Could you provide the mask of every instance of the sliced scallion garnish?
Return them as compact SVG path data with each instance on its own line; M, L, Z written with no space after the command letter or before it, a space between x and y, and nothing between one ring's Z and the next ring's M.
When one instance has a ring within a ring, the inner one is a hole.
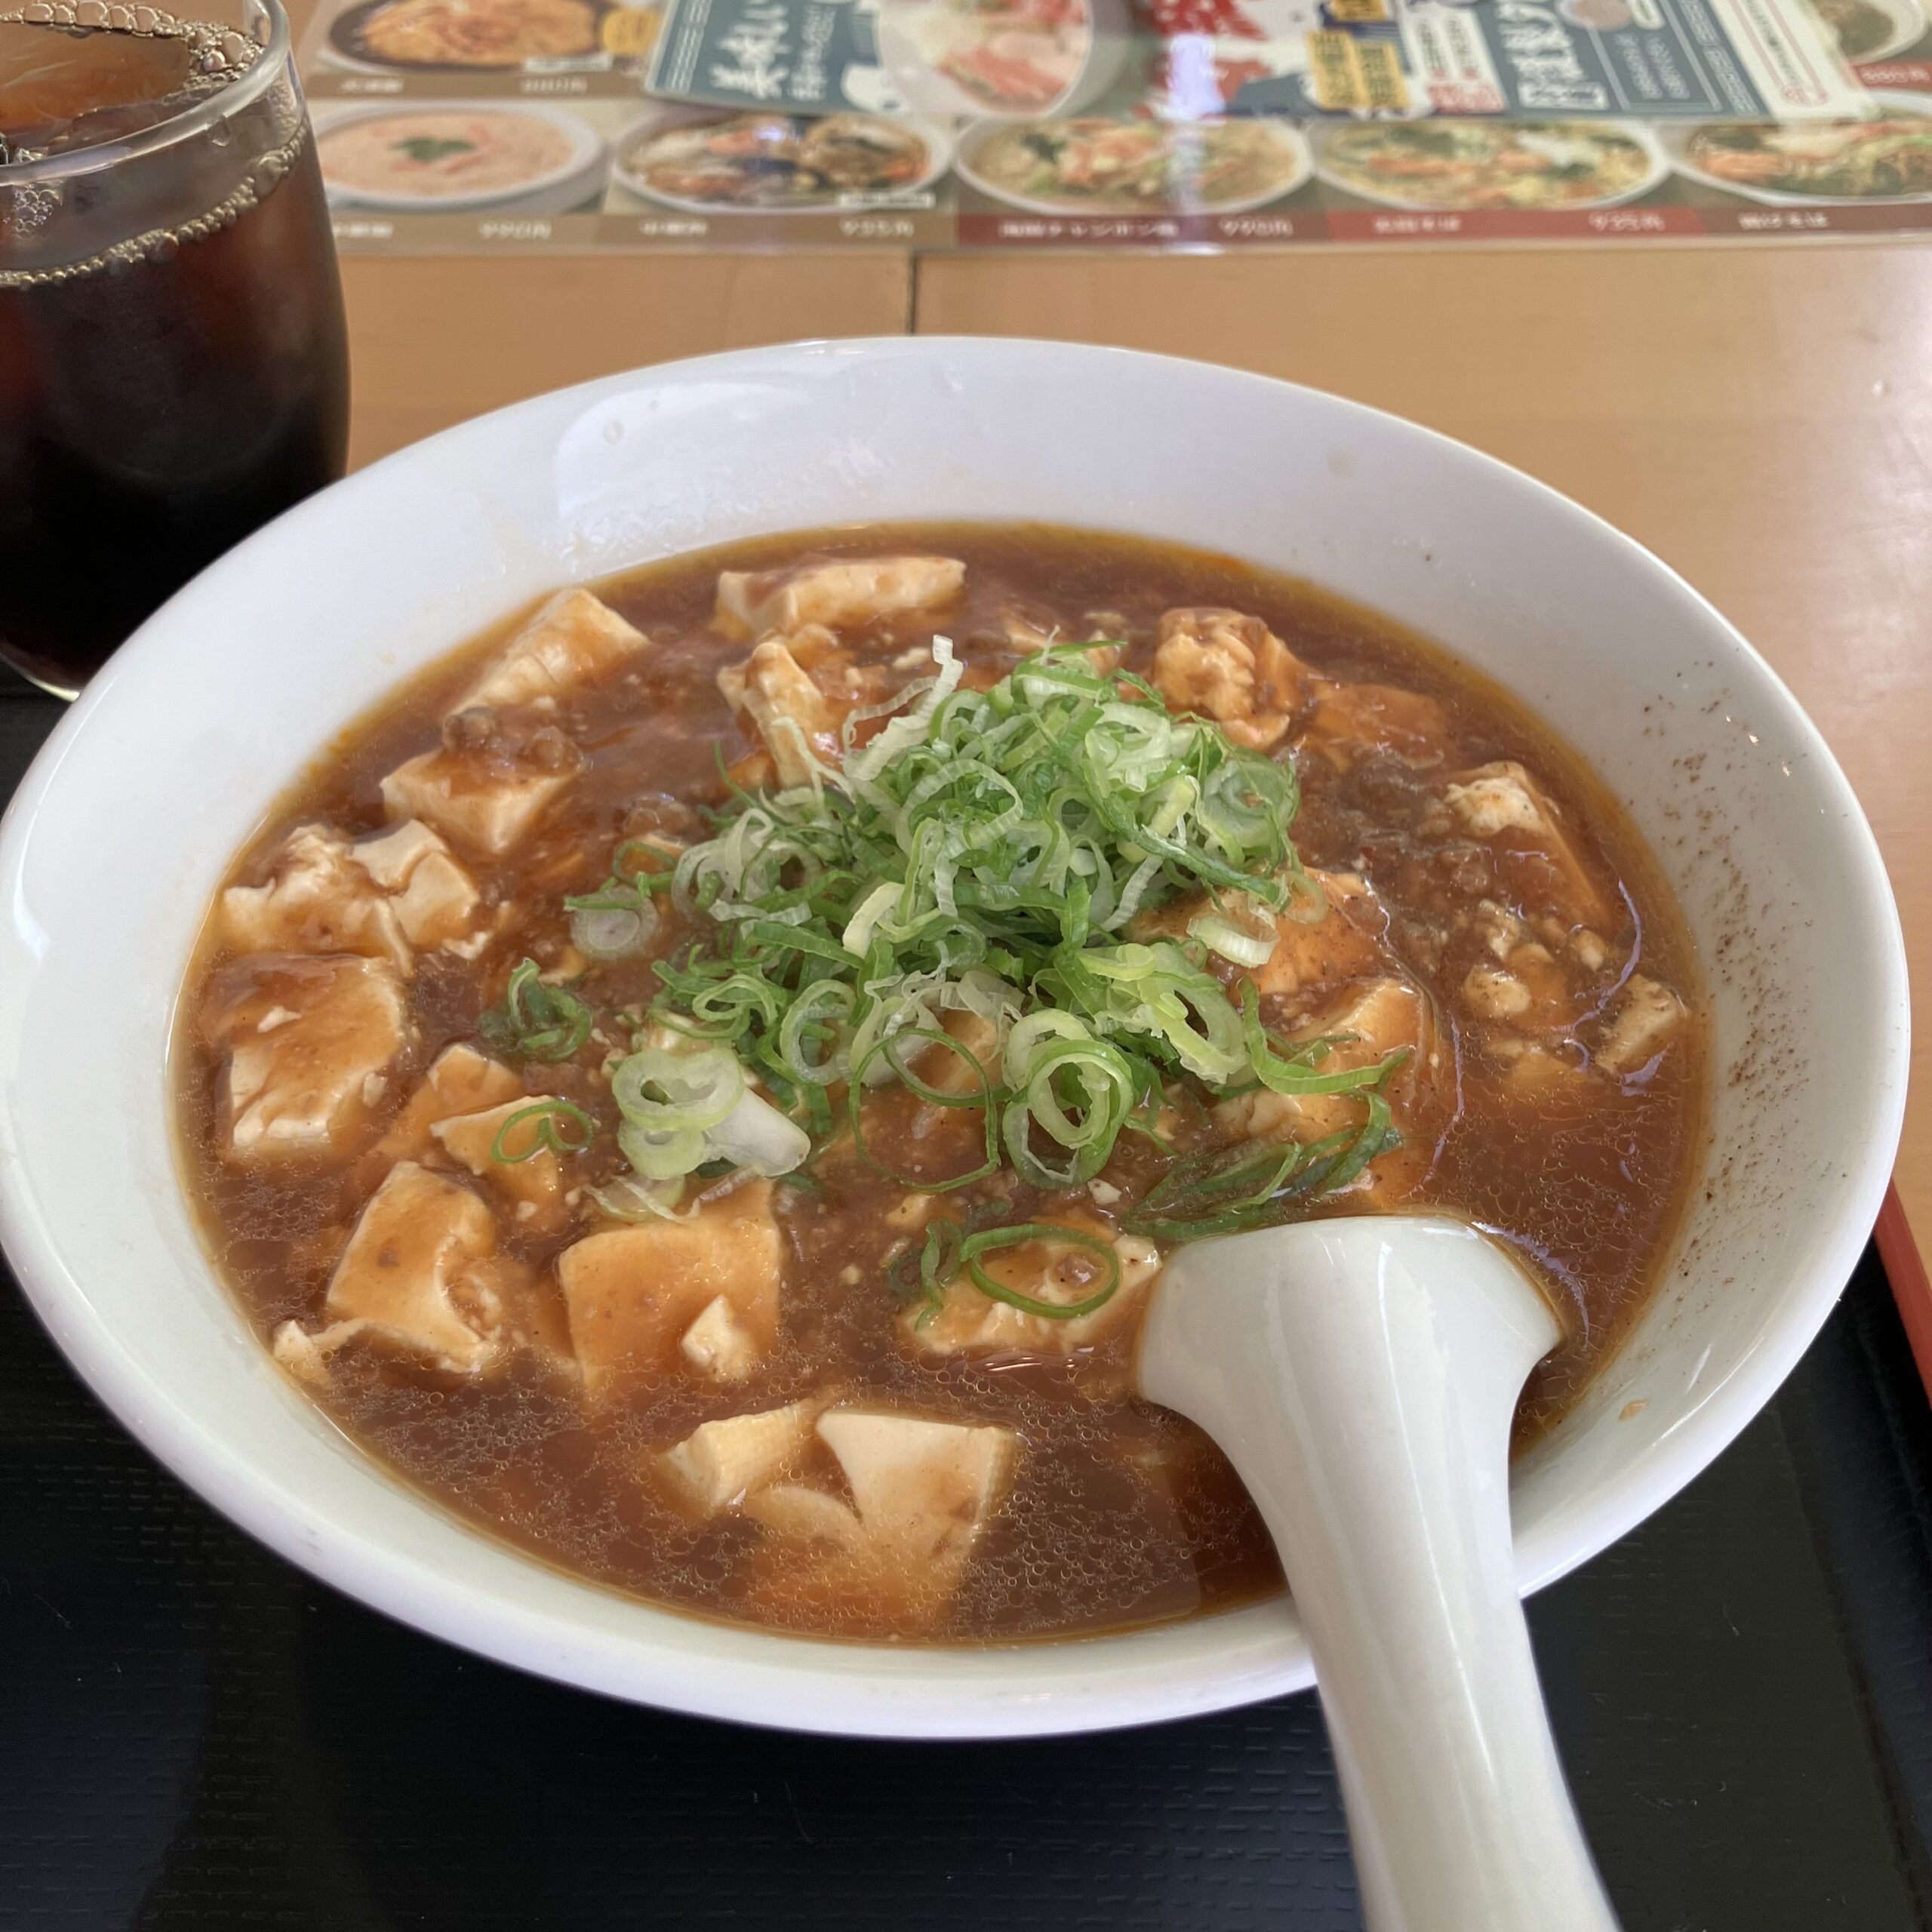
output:
M999 1169L996 1090L984 1065L961 1042L938 1028L908 1026L872 1044L853 1068L848 1097L848 1117L857 1152L874 1170L906 1187L925 1192L948 1192L990 1176ZM862 1107L867 1069L875 1060L886 1064L928 1103L949 1107L980 1109L983 1121L984 1159L969 1171L938 1180L901 1171L888 1164L868 1144ZM906 1049L914 1041L950 1051L970 1068L978 1083L977 1092L949 1094L911 1072Z
M1041 1186L1075 1185L1099 1173L1127 1118L1164 1070L1221 1088L1254 1075L1240 1016L1195 947L1170 939L1134 942L1124 931L1135 915L1189 888L1232 893L1257 937L1303 878L1286 832L1298 802L1292 769L1235 745L1210 723L1174 715L1141 679L1095 671L1084 649L1041 652L986 692L964 689L949 645L935 640L936 674L851 721L844 771L811 788L737 798L715 836L679 855L671 891L685 916L712 921L710 937L654 968L663 985L653 1017L781 1073L801 1091L850 1079L854 1091L897 1078L931 1101L986 1109L986 1162L948 1187L993 1170L1003 1149L1025 1177ZM909 1054L884 1048L897 1035L937 1045L945 1014L964 1010L989 1019L1001 1052L1014 1026L1051 1013L1005 1060L1004 1086L984 1072L968 1094L927 1092ZM882 715L885 727L862 746L852 734Z
M681 1044L645 1048L614 1067L620 1143L657 1213L671 1183L717 1158L774 1177L795 1171L832 1133L841 1083L856 1152L878 1171L920 1192L950 1192L1011 1166L1034 1187L1062 1191L1096 1180L1129 1128L1173 1153L1158 1124L1172 1105L1195 1109L1263 1086L1283 1094L1355 1096L1363 1121L1312 1146L1251 1147L1176 1160L1138 1213L1170 1241L1281 1219L1349 1180L1393 1139L1383 1088L1400 1055L1365 1067L1323 1071L1334 1041L1284 1042L1267 1032L1251 983L1235 999L1208 964L1211 952L1241 968L1263 964L1281 941L1278 921L1331 916L1326 893L1303 869L1287 835L1299 801L1293 768L1236 744L1211 721L1171 714L1157 691L1133 674L1096 668L1086 647L1041 651L987 691L970 690L946 639L934 639L933 674L847 719L842 770L814 757L812 783L771 795L730 787L712 836L672 855L641 841L620 846L605 887L568 901L584 951L612 958L648 946L662 894L695 937L652 966L660 986L650 1018ZM980 1112L983 1152L964 1172L934 1179L910 1173L867 1137L866 1095L896 1081L927 1105ZM580 1001L541 983L529 961L512 977L503 1024L528 1054L568 1057ZM1132 922L1185 894L1203 901L1183 937L1145 933ZM1032 1236L991 1229L978 1253ZM928 1242L922 1278L949 1260ZM1054 1319L1076 1310L1014 1301Z
M525 1162L544 1150L563 1156L585 1152L595 1137L595 1122L584 1109L567 1100L554 1097L540 1100L510 1114L503 1121L492 1143L491 1159L509 1165ZM509 1151L511 1136L520 1127L530 1130L519 1151Z
M482 1014L478 1025L483 1037L500 1052L548 1063L571 1059L588 1041L593 1022L591 1010L583 1001L565 988L546 983L536 961L527 958L510 972L502 1004Z
M963 1267L981 1294L1029 1315L1053 1321L1070 1321L1095 1312L1112 1298L1121 1281L1119 1256L1110 1241L1086 1230L1051 1223L1024 1223L967 1233L950 1216L937 1216L928 1225L919 1261L919 1284L924 1304L917 1322L922 1327L940 1311L945 1290ZM1037 1241L1071 1247L1091 1254L1105 1269L1099 1287L1075 1300L1056 1303L1027 1294L997 1279L981 1265L981 1257Z
M1361 1122L1309 1143L1250 1143L1184 1158L1177 1161L1120 1224L1127 1231L1171 1244L1281 1225L1304 1214L1315 1198L1348 1186L1373 1159L1397 1143L1387 1100L1381 1092L1370 1088L1362 1094L1365 1117Z
M1299 1096L1358 1092L1382 1086L1408 1057L1407 1049L1398 1049L1374 1063L1354 1069L1320 1072L1315 1063L1349 1036L1333 1036L1292 1044L1275 1040L1266 1033L1260 1020L1258 996L1251 982L1241 987L1244 1036L1255 1079L1260 1084L1282 1094Z

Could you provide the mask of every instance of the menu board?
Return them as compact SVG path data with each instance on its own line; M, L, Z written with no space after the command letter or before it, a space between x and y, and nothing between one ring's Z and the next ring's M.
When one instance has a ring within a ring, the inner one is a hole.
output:
M351 0L314 20L303 58L338 242L345 250L396 253L564 250L1256 248L1316 244L1893 232L1932 226L1932 0L1149 0L1115 33L1100 0L974 0L973 15L1008 25L968 45L934 31L901 51L893 10L932 10L937 0ZM1347 41L1347 54L1309 51L1327 32ZM1345 108L1358 78L1381 100ZM1536 66L1531 27L1547 42L1549 66Z
M1072 112L1106 94L1121 75L1167 118L1232 113L1500 115L1826 116L1859 111L1863 97L1810 0L664 0L666 17L648 66L648 89L658 96L747 108L1017 115Z

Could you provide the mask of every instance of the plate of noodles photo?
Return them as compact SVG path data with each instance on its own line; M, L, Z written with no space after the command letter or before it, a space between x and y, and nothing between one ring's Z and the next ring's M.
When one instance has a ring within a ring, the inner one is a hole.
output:
M459 214L491 208L555 214L595 200L601 188L605 147L601 137L580 116L544 103L432 101L405 106L394 102L340 109L325 105L315 113L318 159L331 205L412 214Z
M1668 130L1663 137L1679 173L1706 186L1773 206L1823 207L1857 204L1907 204L1932 199L1932 95L1887 90L1872 96L1878 112L1873 118L1775 122L1719 122Z
M960 177L989 196L1019 208L1039 213L1232 213L1256 208L1293 192L1309 179L1314 163L1306 140L1291 123L1255 118L1180 122L1124 118L1075 117L1064 120L984 121L961 134L957 166Z
M700 214L769 214L880 205L924 195L946 171L952 156L952 138L943 125L923 117L874 115L846 112L811 116L675 108L663 109L618 144L613 180L635 194L673 208Z
M657 8L617 5L613 0L358 0L332 20L321 51L331 64L358 70L450 74L478 73L641 60L648 53L660 16Z
M1611 207L1636 198L1654 189L1669 173L1669 159L1648 128L1617 121L1518 122L1443 117L1415 121L1376 121L1319 126L1315 134L1318 172L1332 186L1389 207L1412 211L1576 210Z

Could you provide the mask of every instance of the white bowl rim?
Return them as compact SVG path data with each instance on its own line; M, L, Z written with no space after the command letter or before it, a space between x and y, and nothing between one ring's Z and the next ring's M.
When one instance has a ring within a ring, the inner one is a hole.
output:
M97 1397L156 1457L219 1511L294 1564L382 1612L492 1660L632 1701L755 1725L836 1734L938 1740L1062 1735L1205 1715L1307 1687L1313 1676L1297 1628L1286 1647L1278 1601L1185 1621L1223 1635L1223 1667L1187 1677L1149 1667L1096 1687L1062 1681L1146 1631L983 1649L846 1644L714 1624L645 1607L652 1635L621 1641L443 1576L429 1562L374 1543L262 1475L120 1344L70 1272L17 1155L20 1126L11 1084L0 1080L0 1246L48 1332ZM426 457L487 440L490 426L522 412L580 411L589 405L669 377L750 380L798 356L1063 358L1168 366L1183 379L1297 392L1322 407L1430 441L1561 515L1580 520L1637 571L1650 574L1741 654L1835 813L1876 896L1878 1011L1889 1017L1863 1143L1843 1152L1841 1204L1800 1292L1785 1296L1730 1373L1710 1389L1660 1448L1575 1517L1564 1536L1518 1552L1518 1582L1526 1593L1555 1580L1627 1533L1709 1466L1768 1402L1822 1327L1858 1260L1883 1201L1903 1114L1909 1052L1904 938L1874 837L1842 769L1783 680L1705 598L1637 541L1550 487L1469 445L1367 405L1244 371L1116 348L1007 338L896 336L804 343L731 352L611 375L506 406L391 454L281 516L214 564L134 635L56 725L0 820L0 894L14 903L32 826L72 747L133 666L166 647L158 620L202 584L235 575L281 527ZM1055 1687L1021 1695L1000 1682L1005 1661L1031 1651L1055 1659ZM709 1661L694 1681L676 1636L692 1629L728 1633L730 1661ZM943 1691L917 1679L938 1658L947 1666Z

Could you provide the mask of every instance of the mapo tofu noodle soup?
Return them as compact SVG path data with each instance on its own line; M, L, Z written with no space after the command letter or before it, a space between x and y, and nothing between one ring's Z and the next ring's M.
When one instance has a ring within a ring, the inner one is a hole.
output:
M1223 557L1039 526L899 527L761 540L569 592L421 675L341 737L286 795L217 896L181 1002L176 1066L182 1158L221 1271L275 1358L356 1441L468 1520L574 1573L690 1611L844 1638L989 1641L1115 1628L1232 1606L1281 1587L1266 1531L1213 1444L1134 1392L1135 1333L1165 1257L1187 1241L1315 1215L1430 1208L1469 1217L1510 1244L1546 1289L1567 1337L1526 1392L1519 1431L1546 1426L1619 1343L1659 1275L1701 1146L1704 1030L1686 937L1632 827L1591 774L1509 697L1386 622Z

